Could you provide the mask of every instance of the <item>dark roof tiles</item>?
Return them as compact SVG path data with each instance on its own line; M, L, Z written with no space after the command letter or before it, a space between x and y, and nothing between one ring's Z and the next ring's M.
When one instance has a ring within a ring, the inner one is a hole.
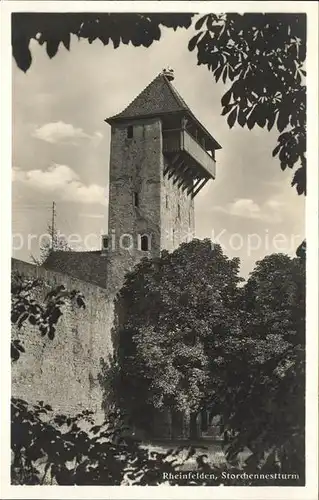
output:
M127 107L121 112L106 120L108 122L115 120L131 118L136 118L149 115L152 116L158 114L184 111L188 111L188 107L168 80L163 74L159 74Z
M72 251L55 251L50 253L50 254L42 266L46 269L67 274L74 278L106 288L107 272L107 257L101 254L101 251L88 251L84 252Z

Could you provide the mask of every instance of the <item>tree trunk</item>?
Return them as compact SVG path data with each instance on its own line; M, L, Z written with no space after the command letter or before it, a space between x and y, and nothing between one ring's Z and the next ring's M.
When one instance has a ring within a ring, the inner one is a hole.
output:
M205 408L201 410L201 431L203 432L207 432L208 428L208 416L207 411Z
M193 439L197 439L199 436L198 428L197 423L197 417L198 413L197 412L193 412L190 416L190 438Z

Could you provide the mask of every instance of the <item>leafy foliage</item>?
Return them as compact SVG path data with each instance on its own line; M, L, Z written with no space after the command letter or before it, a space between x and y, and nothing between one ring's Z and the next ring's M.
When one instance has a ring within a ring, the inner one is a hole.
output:
M71 35L75 35L79 39L86 39L90 44L95 40L100 40L104 46L112 42L115 49L122 43L127 44L131 43L137 47L141 46L148 47L155 41L160 39L162 26L176 29L180 27L189 28L193 14L155 13L149 14L133 13L15 13L12 16L12 44L13 56L19 68L26 72L32 63L32 56L29 46L31 39L37 40L40 45L45 45L47 54L51 58L57 54L60 44L68 50L70 49Z
M34 264L41 266L45 262L47 258L53 250L56 251L71 251L73 250L69 245L66 239L56 228L52 229L52 225L48 224L47 231L48 235L52 235L50 239L46 239L40 246L40 255L38 258L31 254L31 258Z
M233 392L225 402L226 420L229 426L237 430L237 435L227 450L227 458L231 462L243 447L247 446L252 452L246 463L248 470L261 470L272 472L298 473L302 482L304 482L305 466L305 450L304 446L305 432L304 406L305 394L305 352L301 345L288 348L280 354L273 352L264 363L250 363L249 378L245 377L245 383L250 383L247 387L242 384L233 387ZM236 375L241 376L244 369Z
M306 259L306 240L303 240L303 241L298 247L296 251L296 256L301 259L304 260Z
M116 391L121 395L122 403L135 419L146 413L151 414L152 408L170 408L176 411L188 411L197 413L202 407L210 389L212 376L218 377L218 369L214 369L211 360L216 343L223 343L228 336L238 334L239 320L236 308L237 291L236 286L242 279L238 277L239 259L230 260L224 255L218 245L213 246L209 240L194 240L190 243L182 245L172 253L163 252L161 259L143 260L128 276L119 297L118 310L128 312L119 315L118 336L119 340L118 355L120 387Z
M154 451L150 457L148 451L140 447L138 442L125 434L125 429L118 414L109 414L109 420L101 425L93 425L92 414L86 411L71 418L64 415L54 415L50 406L41 402L37 405L28 405L25 401L13 398L11 411L12 417L12 449L14 456L12 467L12 473L13 481L17 484L37 484L49 481L61 485L84 485L157 484L162 481L163 472L173 472L175 463L179 461L178 455L169 459L170 453L161 454ZM44 468L38 467L42 460L45 464Z
M304 415L305 393L305 263L303 259L290 259L287 255L275 254L266 257L257 264L243 290L242 318L241 323L246 338L224 359L224 369L227 374L232 367L237 378L225 377L224 395L221 399L224 417L230 428L236 429L237 435L228 450L228 460L232 460L245 445L253 452L247 463L248 469L264 468L299 473L301 480L304 480L304 437L305 422Z
M17 273L13 273L11 283L11 323L15 326L14 333L19 337L11 340L11 357L12 361L17 361L21 353L25 352L22 338L23 336L23 327L26 322L37 328L41 336L47 336L49 340L53 340L56 332L57 323L62 314L62 309L67 300L71 300L77 307L85 308L84 296L77 290L67 291L63 284L51 290L46 295L42 304L35 296L35 291L44 284L38 279L26 279Z
M265 338L269 335L279 335L291 345L305 345L305 262L300 258L291 258L283 254L273 254L266 256L263 260L256 263L256 267L250 275L245 288L245 327L252 336Z
M277 146L273 149L273 156L278 156L282 170L299 165L292 178L292 186L296 186L297 194L306 194L306 88L304 82L306 72L304 67L306 56L306 14L282 14L278 13L256 14L251 13L241 14L229 13L227 14L209 14L200 18L195 25L198 32L189 43L189 50L197 49L198 64L206 65L216 80L232 83L220 101L223 107L222 115L227 115L227 122L231 129L236 122L242 127L246 126L250 129L257 125L270 131L275 125L280 133Z
M222 471L226 471L230 474L242 474L242 470L235 466L230 465L223 469L206 462L205 446L200 451L192 446L181 446L161 452L149 450L129 435L118 411L110 413L107 421L100 425L93 425L92 412L86 411L72 417L55 414L50 406L41 401L35 405L28 405L24 400L12 398L11 406L12 429L11 436L13 458L11 470L12 483L28 485L43 484L74 485L148 485L153 486L162 484L175 485L217 485L222 483L227 485L240 484L265 484L265 481L248 479L245 481L232 478L222 479ZM185 478L177 473L194 468L194 458L196 454L196 476Z
M244 287L239 287L238 260L225 257L218 246L211 247L211 242L195 240L182 246L171 254L164 253L160 259L142 261L127 278L118 301L119 333L118 357L119 371L117 392L121 397L119 404L129 412L133 423L145 427L144 414L150 422L152 413L164 407L183 412L197 413L203 408L211 410L211 414L222 414L226 429L232 429L236 436L227 450L227 460L235 465L239 453L245 448L250 450L251 455L247 463L248 470L297 472L304 478L304 409L305 387L304 379L305 279L305 260L278 254L268 256L258 263Z

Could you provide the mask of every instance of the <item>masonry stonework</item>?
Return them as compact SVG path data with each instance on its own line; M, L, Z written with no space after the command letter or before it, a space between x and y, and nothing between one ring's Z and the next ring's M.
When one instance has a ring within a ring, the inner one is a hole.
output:
M162 146L161 121L157 119L151 119L141 122L132 121L112 127L111 140L110 165L109 210L109 224L108 273L108 289L111 294L119 290L122 284L124 276L133 266L137 261L146 256L159 256L160 250L161 221L160 214L161 194ZM144 234L148 239L150 249L146 252L141 250L141 238ZM132 127L133 138L128 137L128 127Z
M74 289L80 291L84 296L86 308L80 309L69 302L63 307L63 314L59 319L55 336L53 340L41 336L38 329L26 323L21 332L26 352L21 354L20 360L12 364L12 396L26 400L31 403L42 400L56 411L71 415L86 409L93 410L97 418L103 418L104 386L101 379L103 363L108 363L112 350L111 332L113 313L113 305L104 289L46 269L13 259L12 264L12 270L29 279L34 278L39 279L42 285L35 290L35 297L41 301L52 288L62 284L70 291Z

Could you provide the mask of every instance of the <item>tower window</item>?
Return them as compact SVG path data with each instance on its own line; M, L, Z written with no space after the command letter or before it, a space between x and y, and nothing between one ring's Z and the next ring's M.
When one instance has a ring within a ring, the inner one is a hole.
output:
M166 208L168 209L169 204L168 203L168 195L166 195Z
M108 247L108 236L103 236L102 239L102 247L103 249L107 249Z
M131 125L127 127L127 138L133 138L133 126Z
M144 251L148 251L149 249L149 239L148 235L142 235L141 238L141 250Z
M134 205L135 207L139 207L139 197L137 192L134 192L134 196L133 197L134 201Z
M176 214L178 215L178 219L180 219L181 216L180 211L180 206L178 203L177 210L178 213Z

